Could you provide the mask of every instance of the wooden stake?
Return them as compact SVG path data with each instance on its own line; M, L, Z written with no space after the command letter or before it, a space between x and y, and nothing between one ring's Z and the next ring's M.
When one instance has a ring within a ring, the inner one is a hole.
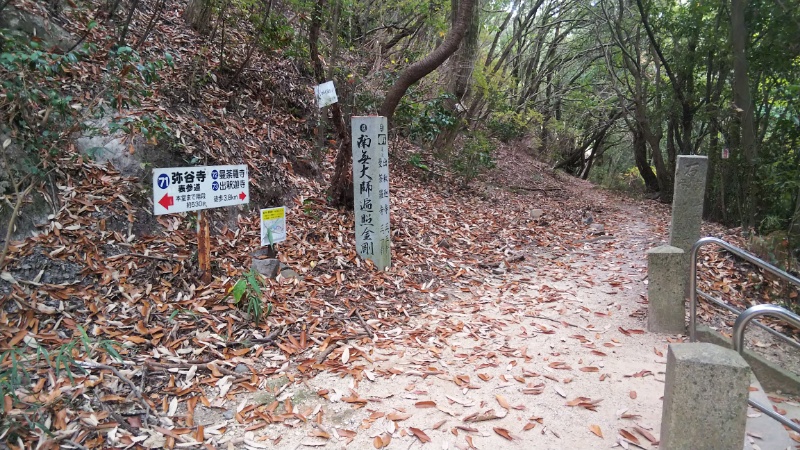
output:
M202 210L197 211L197 227L198 249L198 263L201 274L201 281L205 283L211 283L212 277L210 263L210 241L208 220Z

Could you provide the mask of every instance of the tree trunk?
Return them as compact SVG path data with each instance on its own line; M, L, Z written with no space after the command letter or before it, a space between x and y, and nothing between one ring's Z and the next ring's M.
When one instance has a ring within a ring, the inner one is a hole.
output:
M644 137L644 134L638 124L634 124L633 137L633 147L635 164L645 184L645 188L647 192L659 192L659 185L658 180L647 159L647 143Z
M472 6L468 12L469 16L469 22L465 35L461 44L451 59L451 82L449 88L450 93L455 97L455 102L460 102L466 93L468 88L471 77L478 48L478 41L480 29L479 15L480 9L475 1L471 1ZM459 10L459 3L465 0L452 0L452 6L454 12ZM454 15L452 27L457 26L456 19Z
M185 19L195 31L204 34L208 32L210 28L210 20L213 9L213 0L190 0L185 10L184 15Z
M332 206L343 208L352 208L354 199L352 174L350 168L352 158L351 151L351 138L349 130L346 126L339 102L332 104L330 108L334 127L337 134L339 147L335 161L334 173L328 191L329 201ZM309 46L315 80L320 84L326 82L326 77L323 63L319 53L319 38L321 29L324 6L326 0L317 0L313 11L309 32Z
M460 4L457 12L455 24L451 29L442 43L423 59L412 64L403 71L395 83L389 90L379 110L379 114L386 117L389 123L401 99L409 87L436 69L450 57L457 49L469 26L470 16L475 0L463 0Z
M736 109L735 119L741 127L741 153L744 158L743 175L741 179L743 195L742 227L746 231L755 225L755 201L753 193L754 181L756 170L756 148L752 100L749 86L748 65L746 54L746 43L748 35L745 24L745 12L747 0L731 0L731 36L733 59L733 89L734 105ZM738 134L738 130L733 130Z

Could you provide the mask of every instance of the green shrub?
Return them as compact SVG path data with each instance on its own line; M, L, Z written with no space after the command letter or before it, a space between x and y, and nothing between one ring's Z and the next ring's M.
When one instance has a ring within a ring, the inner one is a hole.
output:
M446 105L446 101L453 98L451 94L443 93L432 99L424 101L418 100L419 95L417 91L410 90L402 99L393 117L395 129L399 130L406 136L415 141L428 143L432 142L443 131L453 128L458 122L456 117Z
M528 122L527 115L523 113L507 112L496 112L491 115L486 125L492 136L505 143L523 137L527 131L528 127Z
M467 137L462 148L454 153L451 158L451 166L454 171L463 178L466 183L478 176L481 172L495 167L492 155L495 147L486 135L481 132L474 132Z

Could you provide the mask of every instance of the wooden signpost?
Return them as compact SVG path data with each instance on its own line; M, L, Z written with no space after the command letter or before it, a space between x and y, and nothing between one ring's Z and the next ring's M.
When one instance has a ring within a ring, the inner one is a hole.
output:
M353 117L351 122L352 132L353 169L356 241L358 254L363 258L371 260L379 270L384 270L391 265L389 177L387 137L388 133L387 118L380 116L368 116L366 117Z
M226 165L224 166L203 166L153 169L153 191L154 215L160 215L191 211L197 211L198 263L203 282L211 282L210 257L210 241L208 220L202 210L212 208L245 204L249 203L249 177L247 165Z

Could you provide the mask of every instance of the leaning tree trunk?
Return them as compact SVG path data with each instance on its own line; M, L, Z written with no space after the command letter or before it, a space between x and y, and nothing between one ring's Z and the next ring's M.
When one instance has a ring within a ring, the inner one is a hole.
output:
M379 114L386 117L389 123L401 99L409 87L436 69L450 57L458 48L469 26L471 13L475 0L462 0L459 5L455 23L442 43L423 59L412 64L403 71L389 90L379 110Z
M379 114L386 117L389 123L401 99L409 87L443 64L457 49L467 30L474 0L463 0L459 6L456 22L442 43L423 59L414 63L403 71L395 83L388 92L379 110ZM342 208L353 208L353 201L352 175L350 169L352 158L349 139L341 139L335 162L335 169L328 192L331 205Z

